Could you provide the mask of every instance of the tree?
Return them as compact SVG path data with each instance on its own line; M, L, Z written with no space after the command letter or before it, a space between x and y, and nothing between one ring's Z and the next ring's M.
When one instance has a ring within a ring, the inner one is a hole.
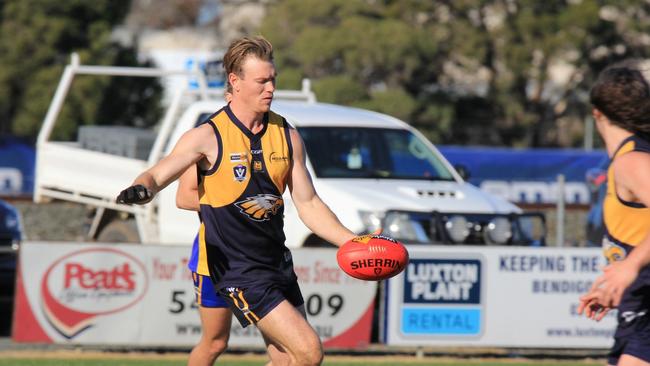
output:
M440 65L425 62L441 51L436 38L427 34L444 34L432 24L413 27L412 21L418 9L428 6L417 2L412 2L413 7L407 13L397 10L395 5L387 5L376 2L336 0L323 2L317 1L288 0L278 3L271 7L261 30L272 42L277 50L276 58L280 72L279 87L290 88L298 87L296 75L312 78L319 99L328 102L365 107L396 115L410 122L419 108L417 87L412 80L435 78ZM283 79L284 72L291 74L290 84Z
M418 127L435 142L536 147L549 146L576 146L581 142L583 121L590 113L588 90L598 72L608 63L628 57L647 57L650 51L648 38L650 5L641 1L589 0L551 0L542 2L533 0L462 0L429 2L413 0L352 1L284 0L273 4L260 30L275 46L281 86L294 88L300 77L311 77L318 97L324 101L361 106L392 114ZM284 86L282 75L285 71L291 76Z
M129 10L129 1L100 0L91 2L80 0L59 1L53 0L9 0L1 3L2 21L0 25L0 117L1 121L0 134L11 133L34 141L65 65L73 51L78 53L83 64L138 66L135 50L121 46L111 40L112 28L121 21ZM99 124L150 125L156 122L161 112L157 103L163 90L157 81L148 79L130 80L123 78L91 77L80 77L74 82L61 115L61 120L53 134L53 138L70 139L75 137L78 124Z

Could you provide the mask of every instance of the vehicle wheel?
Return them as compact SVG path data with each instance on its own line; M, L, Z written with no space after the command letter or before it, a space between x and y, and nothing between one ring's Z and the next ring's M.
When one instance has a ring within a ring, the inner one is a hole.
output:
M118 243L139 243L140 239L134 218L128 220L115 220L111 222L103 228L97 237L97 242Z
M303 247L307 247L318 248L322 247L335 248L335 246L316 235L315 234L311 234L305 241L303 244Z

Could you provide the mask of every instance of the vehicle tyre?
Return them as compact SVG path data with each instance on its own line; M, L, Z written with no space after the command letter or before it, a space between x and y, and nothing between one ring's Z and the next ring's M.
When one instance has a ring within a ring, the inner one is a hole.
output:
M303 244L303 247L320 248L325 247L330 248L334 248L335 246L318 236L314 234L311 234L305 241Z
M97 237L97 242L118 243L138 243L140 240L136 224L134 219L130 219L128 220L115 220L111 222L103 228Z

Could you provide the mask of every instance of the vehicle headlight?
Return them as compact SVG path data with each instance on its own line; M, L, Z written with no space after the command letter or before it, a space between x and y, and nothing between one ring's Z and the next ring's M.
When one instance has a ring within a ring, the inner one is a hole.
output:
M392 212L388 211L383 220L384 224L383 229L386 234L396 239L408 242L428 242L429 238L421 224L412 218L408 213L400 212Z
M512 226L509 220L505 217L495 217L488 222L484 229L484 238L487 244L491 244L502 245L506 244L512 237Z
M454 215L447 220L444 225L447 234L452 242L457 243L462 243L469 236L471 223L464 217L459 215Z

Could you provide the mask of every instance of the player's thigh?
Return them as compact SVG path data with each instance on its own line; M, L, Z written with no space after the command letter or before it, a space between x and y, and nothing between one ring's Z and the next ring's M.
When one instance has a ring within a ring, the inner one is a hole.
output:
M199 311L202 327L202 331L205 338L216 340L219 339L226 341L229 337L232 319L232 313L229 308L219 307L207 307L199 306Z
M216 340L218 339L227 340L229 336L232 318L232 313L227 302L217 294L212 282L208 276L200 275L197 273L192 273L193 278L196 301L199 306L199 311L202 327L202 331L204 338Z
M626 354L623 354L619 359L617 366L650 366L650 362L647 362L637 357L630 355Z
M281 350L285 350L289 352L296 352L321 351L321 346L320 339L314 330L309 324L301 312L286 300L284 300L257 323L259 330L265 335L265 339L275 345Z

